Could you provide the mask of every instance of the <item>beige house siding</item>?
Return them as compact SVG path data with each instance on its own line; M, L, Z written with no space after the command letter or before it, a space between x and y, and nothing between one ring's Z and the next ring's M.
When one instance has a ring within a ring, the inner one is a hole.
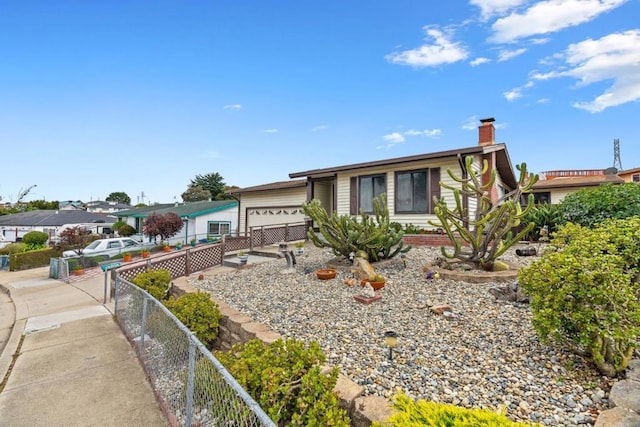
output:
M453 179L447 174L446 169L451 169L457 177L460 173L460 167L456 158L447 159L447 160L407 163L402 165L391 170L387 168L369 168L351 172L338 174L337 183L337 213L340 215L350 215L350 181L351 177L380 174L385 174L386 178L386 186L388 206L390 214L391 220L404 225L411 224L424 228L434 228L428 224L428 220L437 221L437 217L432 214L395 214L395 172L427 168L440 168L440 172L441 180L450 185L457 185ZM441 188L441 197L443 197L448 205L453 206L455 202L452 191L447 189Z
M279 189L277 190L242 193L240 199L239 226L239 231L241 234L249 231L249 227L255 226L270 225L299 222L304 222L304 215L301 210L301 206L306 200L306 188L302 187L297 188Z

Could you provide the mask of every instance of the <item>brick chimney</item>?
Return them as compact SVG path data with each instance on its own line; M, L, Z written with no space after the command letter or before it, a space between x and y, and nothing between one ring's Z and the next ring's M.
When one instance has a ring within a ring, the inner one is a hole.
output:
M491 118L482 119L480 120L481 124L478 129L479 129L479 146L492 145L495 143L495 128L493 124L495 120L492 116Z

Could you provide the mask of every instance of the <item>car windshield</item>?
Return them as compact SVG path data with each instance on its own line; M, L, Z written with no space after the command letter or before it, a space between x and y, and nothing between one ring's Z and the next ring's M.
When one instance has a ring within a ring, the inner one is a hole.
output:
M85 249L94 249L98 247L100 243L100 241L96 240L86 247Z

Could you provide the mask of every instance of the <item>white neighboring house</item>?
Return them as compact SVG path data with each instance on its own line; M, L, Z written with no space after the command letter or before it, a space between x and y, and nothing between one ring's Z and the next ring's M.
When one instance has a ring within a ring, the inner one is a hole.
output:
M125 222L135 228L137 233L143 234L144 226L144 220L153 213L157 213L163 215L170 212L177 214L183 221L183 227L176 235L169 240L170 244L181 242L188 244L192 239L201 240L211 237L219 237L223 235L235 235L237 231L238 205L237 200L222 200L218 201L204 201L185 203L161 204L136 208L116 213L118 219Z
M110 214L112 215L120 211L133 209L131 205L115 202L111 202L95 200L96 201L90 201L86 203L86 211L89 212L105 214Z
M91 233L102 234L112 234L111 226L116 221L115 217L99 214L91 213L81 210L34 210L8 215L0 216L0 233L4 238L6 242L14 242L21 241L23 236L29 232L34 231L39 231L47 233L50 239L57 237L61 231L72 226L82 226Z
M231 190L227 192L238 198L240 204L238 221L240 234L247 234L251 227L268 226L305 222L305 216L301 208L302 204L307 200L306 179L300 179L266 184L238 189Z

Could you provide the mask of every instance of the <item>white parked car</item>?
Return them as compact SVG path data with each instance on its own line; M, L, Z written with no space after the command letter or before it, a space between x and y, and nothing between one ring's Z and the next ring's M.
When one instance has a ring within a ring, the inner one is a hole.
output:
M100 255L106 255L110 257L122 253L131 251L142 250L144 246L139 242L133 239L126 237L122 237L120 238L111 238L95 240L83 249L75 250L68 250L63 252L63 257L91 256Z

